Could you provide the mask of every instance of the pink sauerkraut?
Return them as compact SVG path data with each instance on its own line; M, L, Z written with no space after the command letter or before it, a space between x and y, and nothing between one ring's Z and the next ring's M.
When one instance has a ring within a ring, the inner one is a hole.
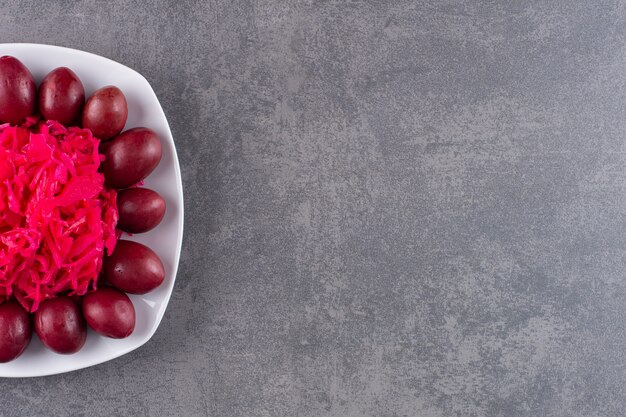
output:
M35 123L31 120L23 126L0 125L0 301L14 296L28 311L36 311L41 302L58 294L82 295L95 286L102 267L104 252L112 253L116 242L116 227L118 216L115 191L104 187L104 177L98 170L102 158L98 152L99 140L93 137L89 130L75 127L67 128L53 121Z

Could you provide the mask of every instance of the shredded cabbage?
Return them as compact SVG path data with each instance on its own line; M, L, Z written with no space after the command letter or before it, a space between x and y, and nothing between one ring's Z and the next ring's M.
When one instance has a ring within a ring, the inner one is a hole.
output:
M102 158L98 151L99 141L89 130L76 127L66 127L54 121L40 122L31 119L21 126L0 125L0 301L14 297L29 311L36 311L42 301L60 294L83 295L91 288L95 289L102 266L104 251L112 253L118 236L116 230L118 215L115 190L105 188L103 174L98 171Z

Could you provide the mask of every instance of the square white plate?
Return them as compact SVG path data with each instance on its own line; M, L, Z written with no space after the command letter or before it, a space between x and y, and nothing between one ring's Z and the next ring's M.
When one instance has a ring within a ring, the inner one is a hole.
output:
M147 245L159 255L164 265L166 274L164 282L159 288L145 295L130 295L136 310L136 327L132 335L126 339L116 340L100 336L90 330L85 345L78 353L71 355L62 355L51 352L43 346L35 334L29 346L22 356L11 362L0 365L0 377L30 377L56 374L76 370L105 362L125 354L145 344L154 334L163 316L172 292L180 256L183 231L183 199L180 169L173 138L163 110L149 82L137 72L121 64L100 56L77 50L41 44L0 44L0 56L9 55L16 57L28 67L38 84L49 71L63 65L73 70L80 78L84 86L87 98L95 89L108 85L115 85L123 91L127 99L129 112L125 130L135 127L147 127L154 130L162 140L163 156L159 166L145 181L145 186L159 192L166 201L167 209L162 223L150 232L124 237Z

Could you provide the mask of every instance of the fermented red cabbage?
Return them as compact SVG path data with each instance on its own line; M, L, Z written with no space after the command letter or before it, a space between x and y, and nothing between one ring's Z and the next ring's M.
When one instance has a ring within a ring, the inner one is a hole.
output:
M30 119L21 126L0 125L0 301L14 297L29 311L36 311L42 301L60 294L83 295L90 289L95 289L102 266L104 252L112 253L117 239L116 227L118 216L115 191L105 187L103 174L98 171L102 157L98 152L99 140L94 137L89 130L76 127L66 127L54 121L40 122Z

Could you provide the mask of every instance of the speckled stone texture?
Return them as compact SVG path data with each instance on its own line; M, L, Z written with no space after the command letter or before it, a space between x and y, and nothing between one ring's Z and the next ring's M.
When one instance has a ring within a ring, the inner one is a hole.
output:
M502 416L617 417L626 415L626 9L625 1L302 1L89 1L39 2L31 1L1 4L0 41L53 43L102 54L138 70L152 83L169 119L177 143L186 194L186 232L179 274L170 307L155 337L141 349L112 362L69 374L38 379L0 380L0 416L298 416L377 417Z

